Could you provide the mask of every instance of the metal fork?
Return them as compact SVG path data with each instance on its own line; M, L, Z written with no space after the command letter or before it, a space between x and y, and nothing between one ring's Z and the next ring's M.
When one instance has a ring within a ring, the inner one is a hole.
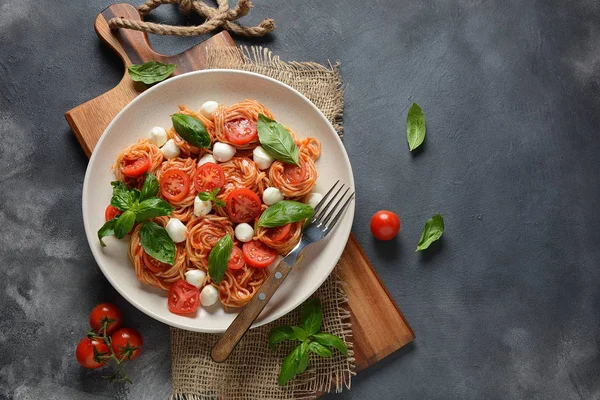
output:
M272 271L270 275L250 301L241 311L212 349L211 356L215 362L224 362L259 315L273 295L280 286L298 260L303 250L309 245L325 238L335 226L353 198L354 193L348 195L349 187L343 192L345 185L341 184L338 189L339 179L317 205L314 213L309 222L305 227L300 241L279 263Z

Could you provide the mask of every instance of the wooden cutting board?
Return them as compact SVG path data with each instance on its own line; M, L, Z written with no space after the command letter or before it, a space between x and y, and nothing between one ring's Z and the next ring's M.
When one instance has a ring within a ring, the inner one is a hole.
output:
M95 29L100 38L119 54L125 65L124 76L117 86L104 94L66 112L66 118L86 154L90 156L95 145L108 124L124 106L141 93L142 88L136 86L129 76L126 69L127 65L155 61L177 64L175 75L205 68L205 47L210 46L236 46L228 32L222 32L180 54L169 56L158 54L151 49L146 34L130 30L110 30L107 21L116 16L140 20L140 16L134 7L124 4L112 5L100 13L95 22ZM342 278L345 283L352 317L352 323L354 351L357 372L365 369L413 340L415 335L353 235L351 235L340 260Z

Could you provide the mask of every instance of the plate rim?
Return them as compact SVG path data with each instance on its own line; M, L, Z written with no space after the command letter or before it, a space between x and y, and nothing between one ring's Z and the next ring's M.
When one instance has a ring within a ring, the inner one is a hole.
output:
M346 183L355 191L354 177L351 164L346 150L340 136L331 123L318 107L299 91L284 83L270 77L249 71L225 69L208 69L189 72L172 77L146 90L140 94L119 111L103 131L93 149L87 165L82 188L82 215L87 242L96 263L104 276L115 290L129 303L137 309L152 318L169 326L193 332L210 333L222 333L227 328L193 327L181 324L163 317L138 302L134 299L113 280L99 261L100 256L98 246L93 246L92 241L97 239L96 234L91 234L90 221L85 217L88 213L87 206L87 193L90 185L89 178L94 163L99 154L96 150L107 137L106 132L110 130L117 120L145 96L174 81L186 79L190 76L209 74L228 74L250 76L268 81L291 91L308 103L319 116L330 128L343 151L343 160L350 174L350 182ZM344 250L350 234L355 212L355 201L352 201L346 212L345 218L351 217L350 229L344 236L345 241L343 246L336 247L336 260L331 268L315 286L314 290L309 291L304 295L299 296L299 301L294 302L290 309L282 307L272 310L269 316L253 324L250 329L256 328L277 320L297 308L318 290L335 269Z

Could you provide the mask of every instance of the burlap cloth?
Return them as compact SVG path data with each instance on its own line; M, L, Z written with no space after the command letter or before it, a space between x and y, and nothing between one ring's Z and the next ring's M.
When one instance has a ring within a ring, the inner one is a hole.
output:
M349 348L349 356L344 356L336 351L331 359L311 355L309 369L282 387L278 386L277 379L282 360L294 346L289 342L283 343L275 350L268 348L268 332L275 326L300 324L300 308L274 322L248 332L225 363L219 364L212 361L209 354L219 335L197 333L171 328L171 337L173 400L226 399L311 399L324 392L340 391L346 386L349 390L354 367L352 344L349 340L351 333L350 316L346 306L347 298L336 270L313 295L321 300L323 311L323 331L342 337ZM265 48L227 48L215 47L207 49L207 68L222 68L246 70L268 76L290 85L302 93L322 111L341 136L342 130L341 119L343 108L343 94L341 86L341 77L337 65L326 67L317 63L283 62Z

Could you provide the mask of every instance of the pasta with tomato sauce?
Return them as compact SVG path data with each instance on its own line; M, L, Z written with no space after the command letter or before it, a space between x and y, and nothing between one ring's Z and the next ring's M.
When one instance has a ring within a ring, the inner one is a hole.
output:
M172 312L184 314L194 312L200 304L210 306L218 301L226 308L242 307L251 299L269 275L269 266L293 249L300 240L304 221L310 214L317 176L316 163L321 153L321 143L314 137L299 137L290 129L276 122L273 115L265 106L254 100L246 100L232 105L203 106L198 112L181 105L171 128L154 128L151 135L126 148L117 155L113 168L116 180L124 183L125 188L114 182L113 198L106 212L107 223L116 235L131 224L129 254L136 276L141 282L169 292L168 305ZM284 213L285 218L272 218L273 214L288 206L292 201L308 203L302 205L305 214ZM273 142L284 143L284 148L274 149Z

